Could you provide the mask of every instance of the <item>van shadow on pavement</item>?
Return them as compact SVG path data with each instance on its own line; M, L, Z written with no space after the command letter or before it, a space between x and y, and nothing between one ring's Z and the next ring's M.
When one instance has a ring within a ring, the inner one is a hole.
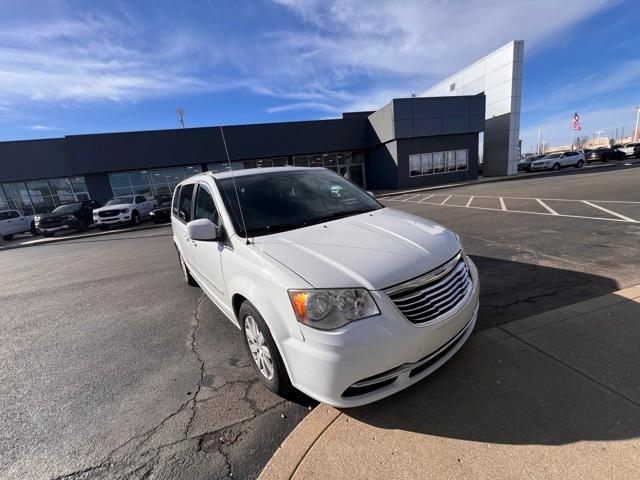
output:
M342 410L343 415L373 427L396 431L396 440L416 441L415 433L441 438L426 440L430 446L445 450L451 439L509 445L562 445L580 442L634 439L640 437L640 347L640 297L634 301L612 294L582 305L571 318L559 316L551 321L520 329L517 322L488 330L488 326L527 316L609 293L617 287L611 280L594 275L509 262L482 257L473 257L482 273L485 306L480 311L478 323L487 330L474 333L467 344L446 364L433 374L404 391L368 406ZM505 305L504 317L499 315L500 305ZM558 290L558 295L543 295Z
M474 255L470 256L478 268L481 281L480 290L480 307L476 331L527 317L617 291L619 287L614 280L601 276L592 274Z

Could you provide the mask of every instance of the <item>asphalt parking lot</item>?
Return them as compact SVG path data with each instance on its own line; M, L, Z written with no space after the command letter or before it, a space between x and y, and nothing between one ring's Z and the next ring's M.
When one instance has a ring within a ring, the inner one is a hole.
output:
M293 427L303 418L312 402L302 397L289 401L274 396L260 385L242 346L240 334L198 289L184 285L176 260L168 227L144 231L126 232L0 252L1 345L0 354L0 420L4 427L0 435L0 477L13 479L158 478L254 478ZM640 168L549 176L404 195L383 199L384 204L430 218L460 233L464 247L479 267L482 285L478 330L526 317L640 283Z

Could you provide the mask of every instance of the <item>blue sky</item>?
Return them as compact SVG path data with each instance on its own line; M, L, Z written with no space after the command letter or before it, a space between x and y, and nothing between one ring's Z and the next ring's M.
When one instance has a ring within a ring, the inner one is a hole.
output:
M38 138L98 132L177 128L176 106L185 108L187 126L269 122L339 117L342 111L377 109L393 98L421 91L514 38L525 40L525 73L521 134L526 152L533 147L539 124L544 126L544 138L554 144L570 141L569 121L575 110L581 114L584 135L599 130L608 133L625 125L628 132L635 123L634 105L640 104L640 32L636 25L640 14L639 1L515 1L435 0L375 1L367 0L179 1L0 1L0 140Z

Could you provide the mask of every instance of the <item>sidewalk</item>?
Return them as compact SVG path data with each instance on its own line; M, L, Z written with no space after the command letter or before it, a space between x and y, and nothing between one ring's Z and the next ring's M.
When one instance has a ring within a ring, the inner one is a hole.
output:
M355 409L338 410L321 404L304 419L279 448L261 474L260 479L362 479L525 478L529 479L640 478L640 286L631 288L476 333L457 355L436 373L409 389L375 404Z

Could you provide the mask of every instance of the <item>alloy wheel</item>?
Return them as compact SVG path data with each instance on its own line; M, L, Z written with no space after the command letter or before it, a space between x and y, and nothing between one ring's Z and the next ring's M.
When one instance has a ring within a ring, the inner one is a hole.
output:
M274 366L270 350L262 333L258 324L252 316L248 315L245 319L244 326L245 335L254 361L259 370L266 379L271 380L274 375Z

